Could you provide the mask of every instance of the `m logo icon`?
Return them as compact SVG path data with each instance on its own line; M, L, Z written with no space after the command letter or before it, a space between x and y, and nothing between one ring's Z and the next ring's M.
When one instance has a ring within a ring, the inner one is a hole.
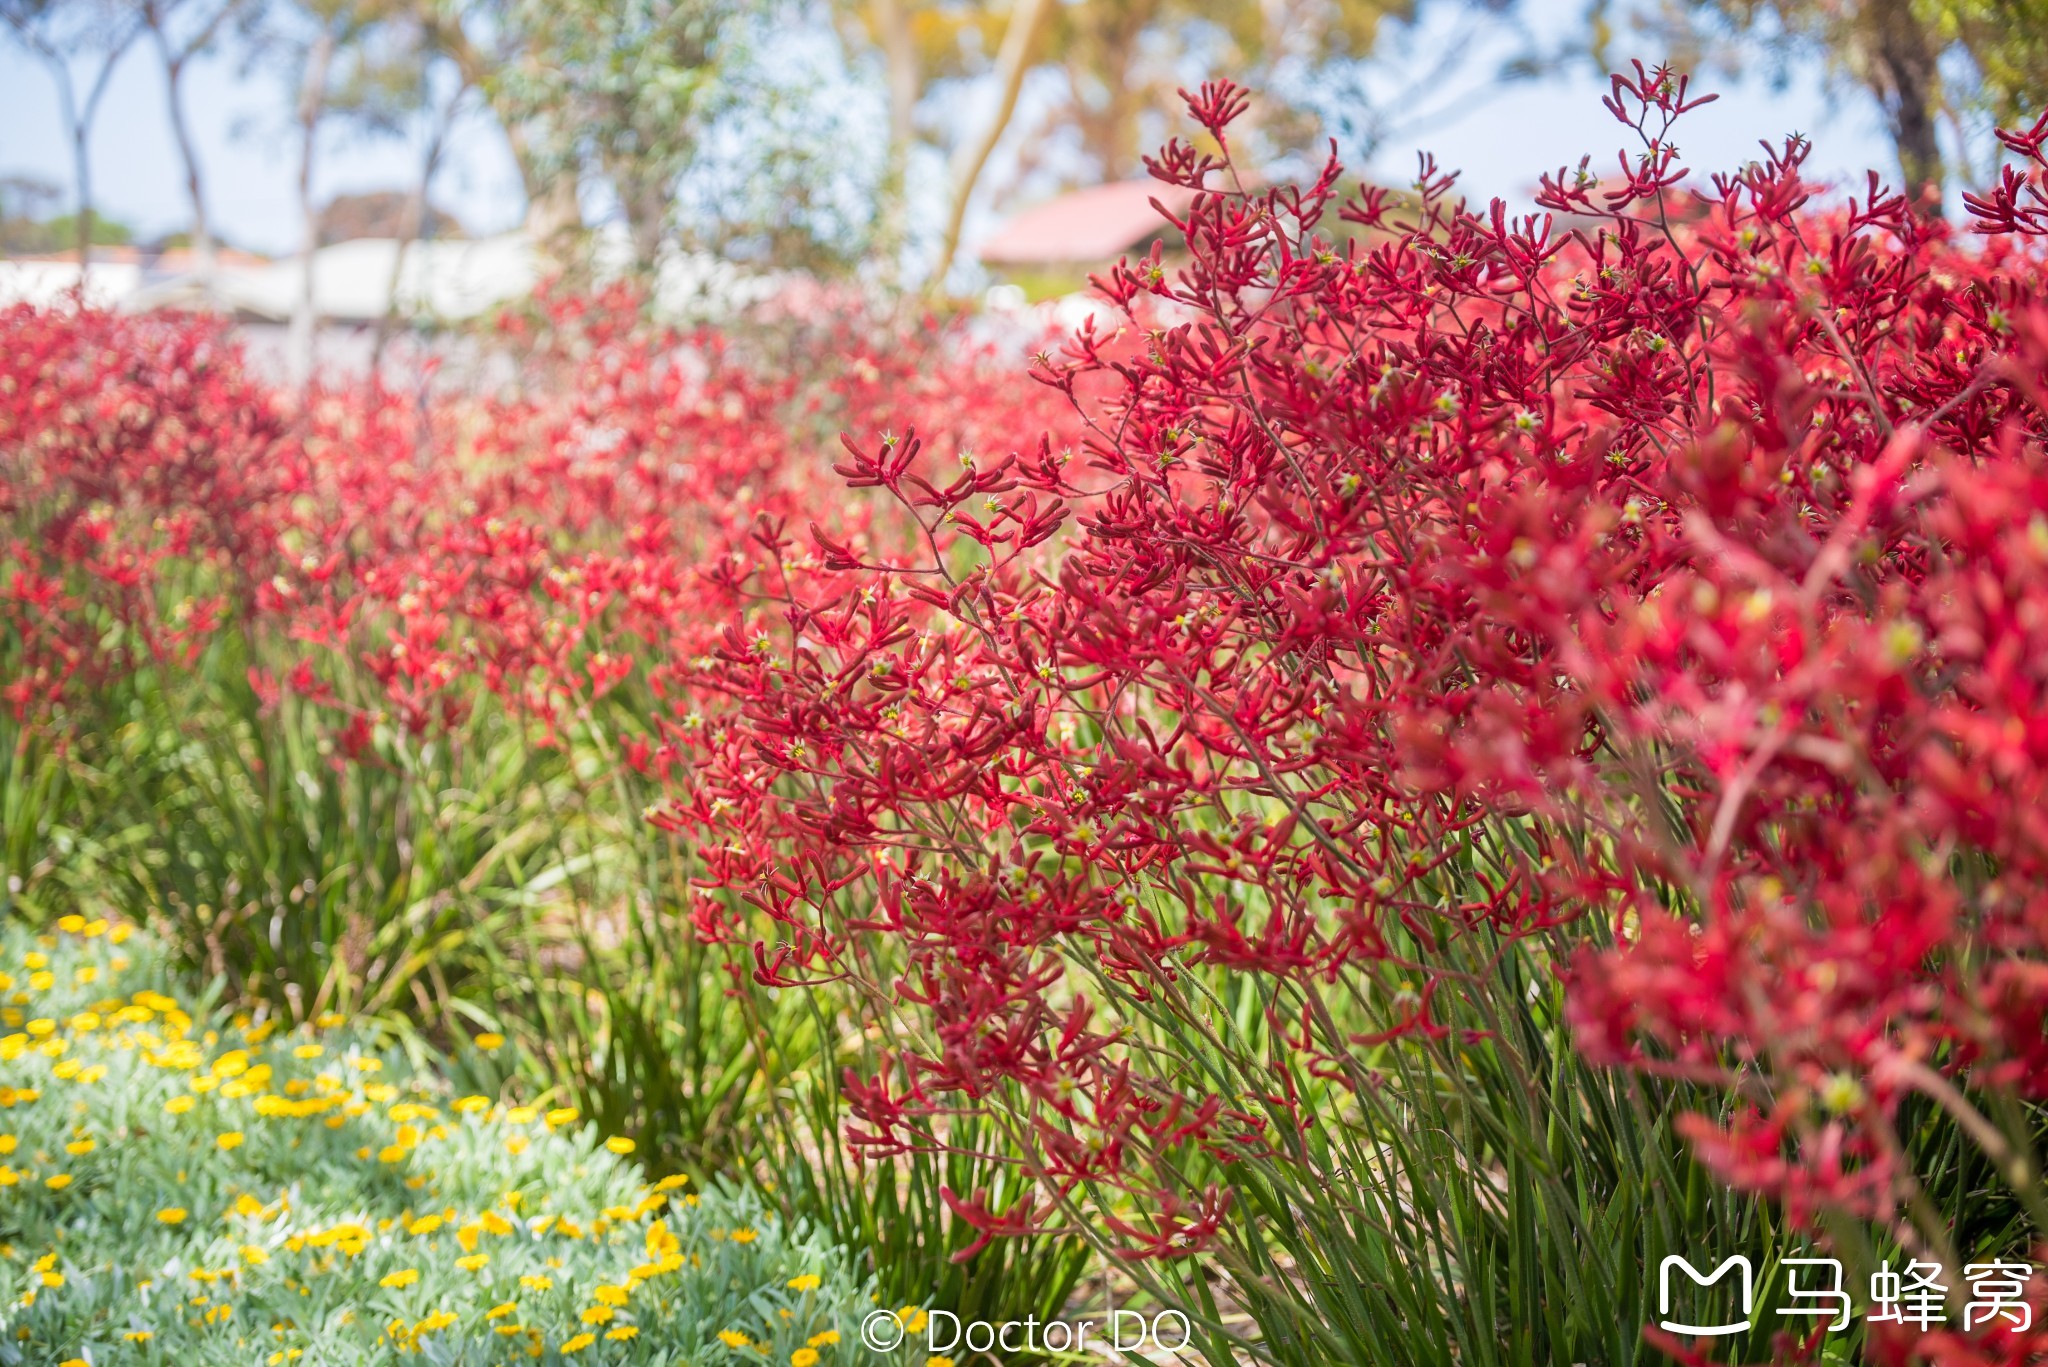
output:
M1742 1255L1730 1256L1709 1274L1703 1275L1683 1257L1671 1254L1662 1260L1659 1277L1660 1288L1659 1301L1660 1327L1671 1333L1695 1336L1724 1336L1749 1330L1753 1304L1753 1275L1750 1261ZM1672 1273L1675 1268L1682 1269L1687 1277L1698 1286L1707 1287L1719 1282L1732 1268L1740 1272L1742 1322L1710 1326L1698 1326L1674 1321L1668 1317L1672 1312Z

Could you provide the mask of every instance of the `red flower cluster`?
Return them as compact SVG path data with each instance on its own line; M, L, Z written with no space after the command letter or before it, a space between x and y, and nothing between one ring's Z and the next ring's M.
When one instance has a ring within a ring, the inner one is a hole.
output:
M1246 190L1226 150L1243 91L1210 84L1188 100L1221 155L1174 143L1151 168L1194 194L1173 241L1097 282L1121 317L1005 373L958 330L807 335L811 369L761 364L718 339L648 329L626 299L556 299L504 326L528 350L519 385L493 397L324 394L295 409L245 380L210 327L17 309L0 382L0 640L15 717L36 720L96 671L178 663L230 620L291 638L257 686L336 708L347 756L380 728L432 733L490 697L555 741L629 687L642 702L605 716L624 761L670 793L649 819L700 846L693 933L738 945L763 985L844 984L890 1051L873 1076L847 1078L856 1150L875 1158L946 1143L956 1116L986 1116L1037 1181L1025 1201L949 1196L985 1240L1095 1217L1135 1259L1180 1254L1214 1237L1230 1205L1218 1164L1289 1152L1374 1078L1358 1059L1380 1042L1442 1031L1449 941L1575 929L1584 948L1566 971L1581 1046L1597 1059L1725 1087L1737 1119L1691 1123L1703 1159L1813 1228L1827 1212L1891 1226L1902 1245L1954 1267L1974 1254L1919 1211L1902 1106L1942 1107L2044 1230L2022 1107L2048 1091L2048 261L2048 121L2007 141L2019 164L1971 206L1985 235L1964 239L1883 188L1816 210L1797 138L1701 191L1686 189L1670 128L1691 106L1682 77L1637 68L1609 102L1642 145L1605 181L1586 164L1545 178L1538 217L1472 212L1427 159L1411 192L1341 193L1334 159L1310 185ZM1213 1039L1216 983L1253 984L1272 1067L1254 1087L1219 1086L1161 1040ZM2042 1346L1999 1335L1921 1343L1945 1362L2018 1361ZM848 495L824 489L824 438L842 430Z
M269 392L246 377L217 325L41 311L17 305L0 316L6 349L0 381L0 696L17 722L42 715L67 692L143 664L187 665L235 605L247 602L274 559L281 512L303 486L303 467L271 458L285 430L285 417Z
M1944 1233L1908 1219L1915 1181L1893 1121L1913 1092L1949 1110L2039 1219L2039 1177L2010 1166L2028 1136L2000 1130L2000 1101L2047 1097L2048 913L2043 780L2048 757L2048 278L2039 252L2008 235L1966 244L1883 188L1815 212L1797 138L1702 192L1683 191L1669 130L1691 105L1682 77L1638 69L1609 101L1643 146L1605 183L1585 165L1545 179L1539 219L1467 211L1427 160L1411 195L1338 196L1334 161L1312 185L1245 192L1227 158L1169 146L1152 171L1195 192L1171 264L1159 250L1099 282L1128 320L1111 334L1089 328L1036 370L1073 401L1087 434L944 463L912 436L850 439L844 476L890 496L919 524L914 557L814 528L821 573L788 582L780 632L735 627L700 680L739 709L685 741L688 777L662 821L708 836L715 875L785 927L752 951L763 983L849 977L911 1022L886 1073L851 1083L862 1123L852 1141L879 1154L928 1143L959 1108L1015 1116L1043 1183L1043 1209L961 1211L992 1235L1066 1217L1084 1189L1150 1201L1141 1227L1117 1218L1134 1257L1186 1248L1214 1230L1223 1195L1183 1187L1176 1155L1196 1145L1220 1159L1285 1143L1260 1117L1297 1104L1288 1067L1261 1098L1213 1094L1133 1043L1129 1027L1198 966L1313 988L1478 926L1518 935L1597 915L1614 941L1570 965L1583 1046L1600 1058L1725 1084L1747 1100L1736 1125L1694 1124L1700 1153L1729 1180L1777 1196L1803 1225L1827 1208L1895 1225L1904 1243L1957 1263ZM1388 1031L1437 1030L1427 954L1376 1034L1310 1013L1268 1023L1313 1074L1353 1085L1349 1054ZM2039 231L2041 129L2009 143L2031 161L1973 207L1994 233ZM1222 84L1189 101L1221 147L1242 93ZM903 956L899 979L878 976L877 936Z
M802 374L734 356L726 340L646 326L637 297L622 288L594 298L549 297L500 321L500 334L520 373L500 394L414 397L378 389L323 392L296 406L252 379L215 323L19 307L6 314L7 372L0 376L0 550L11 708L26 721L149 659L177 669L232 622L291 638L290 667L253 679L266 698L288 691L344 709L359 739L380 723L414 733L454 723L486 694L535 721L544 741L562 719L642 667L660 690L689 670L681 655L707 649L775 567L776 529L817 507L836 431L901 415L950 432L957 444L1059 425L1062 405L960 328L890 331L829 318L803 340L829 360ZM867 510L852 508L843 525L864 529Z

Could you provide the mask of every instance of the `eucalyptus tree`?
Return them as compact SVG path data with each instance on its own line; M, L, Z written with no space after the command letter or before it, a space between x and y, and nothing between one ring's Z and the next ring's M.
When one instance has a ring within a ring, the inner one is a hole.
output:
M48 71L56 88L72 156L75 191L75 246L82 274L91 259L94 207L89 142L101 100L108 89L114 71L144 29L139 14L121 4L91 0L0 0L0 16L12 36Z
M168 120L183 167L193 215L191 238L196 270L202 291L211 291L216 269L216 246L204 191L202 166L185 105L185 83L195 62L214 51L233 18L256 0L136 0L135 12L161 60L166 86Z

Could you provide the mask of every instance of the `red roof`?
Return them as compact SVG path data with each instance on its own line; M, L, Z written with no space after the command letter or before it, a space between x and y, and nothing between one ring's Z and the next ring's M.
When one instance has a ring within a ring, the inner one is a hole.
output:
M1147 178L1101 185L1067 193L1015 216L978 250L983 263L1020 265L1062 263L1101 265L1135 248L1147 247L1154 238L1173 236L1172 229L1151 202L1154 198L1171 211L1183 214L1193 199L1191 191Z

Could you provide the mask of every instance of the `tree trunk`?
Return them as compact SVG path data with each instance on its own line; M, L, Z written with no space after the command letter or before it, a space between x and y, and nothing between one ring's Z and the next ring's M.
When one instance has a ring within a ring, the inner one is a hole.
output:
M1900 160L1908 197L1938 213L1944 168L1936 134L1939 72L1933 41L1913 12L1912 0L1870 0L1872 74Z
M89 123L75 120L72 125L74 168L76 182L75 247L78 260L80 287L84 286L91 258L93 215L93 200L89 161ZM67 118L69 102L67 98Z
M533 132L524 122L502 120L528 203L524 226L536 249L544 255L559 256L561 239L583 225L577 180L574 174L550 175L544 173L533 147Z
M897 257L908 234L908 161L915 138L914 112L921 93L921 75L906 0L876 0L875 13L879 42L883 54L888 88L890 120L889 144L880 198L878 242L884 254Z
M201 293L209 303L213 300L216 270L215 249L205 206L200 165L184 112L182 98L182 80L186 57L173 55L161 24L152 24L152 32L165 65L170 124L186 173L186 185L193 209L192 248Z
M1138 114L1147 94L1140 82L1141 44L1160 18L1161 5L1152 0L1113 7L1084 6L1077 19L1083 41L1081 62L1076 63L1071 52L1067 56L1078 128L1086 150L1095 158L1104 182L1121 181L1135 173L1139 159ZM1091 71L1103 85L1101 105L1090 109L1078 84Z
M291 319L288 351L292 381L303 389L310 386L314 370L317 327L314 268L320 233L320 218L313 204L312 177L319 125L324 109L329 67L335 45L331 35L323 32L308 52L298 110L302 138L301 161L298 179L299 206L302 218L302 243L299 297Z
M1037 37L1051 11L1051 0L1015 0L995 65L1001 93L996 114L982 134L962 145L955 159L954 192L940 257L928 286L932 292L940 291L956 257L969 203L980 176L1013 115Z
M403 266L410 245L421 236L426 221L431 187L447 135L467 89L466 84L455 95L432 128L421 166L420 176L408 197L388 285L385 309L377 324L371 353L370 372L373 381L379 377L382 359L397 320L398 297L403 278Z

